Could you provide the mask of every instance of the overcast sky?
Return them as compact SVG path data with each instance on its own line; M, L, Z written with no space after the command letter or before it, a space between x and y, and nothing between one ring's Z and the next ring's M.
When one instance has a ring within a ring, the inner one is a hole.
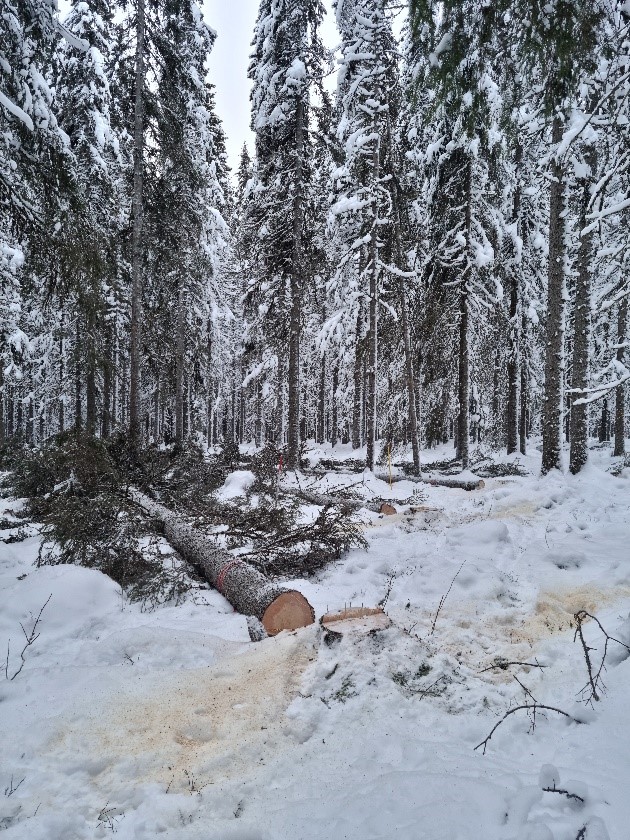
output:
M204 20L216 31L218 36L209 63L209 79L216 87L217 109L227 135L228 152L232 168L236 170L243 142L247 142L251 153L253 149L253 139L249 129L250 113L250 84L247 75L253 30L260 0L203 0ZM328 11L321 34L327 48L336 46L338 39L334 16L331 10L331 0L323 0Z

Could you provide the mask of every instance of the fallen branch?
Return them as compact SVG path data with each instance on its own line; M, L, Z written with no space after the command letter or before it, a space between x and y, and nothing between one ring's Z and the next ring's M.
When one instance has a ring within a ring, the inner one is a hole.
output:
M573 799L582 803L584 802L584 798L576 794L570 792L564 789L559 789L555 787L548 787L541 789L545 792L557 793L565 796L570 799Z
M507 670L507 668L514 665L519 666L535 667L541 669L548 667L546 665L542 665L537 662L507 661L500 661L488 667L483 669L478 673L484 673L493 670Z
M21 662L20 666L10 678L8 674L9 670L10 646L10 639L8 640L7 649L7 653L5 665L5 678L10 681L14 680L21 672L25 664L25 654L29 647L38 639L40 634L37 630L43 611L50 601L52 597L52 592L41 608L32 628L28 635L22 623L20 625L26 641L24 646L20 654Z
M551 711L568 718L577 724L582 722L574 718L569 714L564 711L557 708L541 704L535 703L533 704L524 704L510 709L504 716L493 728L487 737L473 749L476 750L483 746L483 754L485 755L488 742L490 741L494 733L507 718L513 714L521 710L526 710L533 713L533 725L535 728L535 716L538 710Z
M431 630L429 635L433 635L435 628L437 620L447 598L451 591L455 581L467 561L465 559L452 579L449 587L446 593L442 596L437 609L432 625Z
M609 642L614 642L620 645L630 652L630 647L623 642L609 635L597 618L583 609L582 610L573 615L576 622L576 630L574 636L574 642L579 636L584 654L588 676L588 682L580 692L584 696L590 689L590 693L585 697L584 702L588 704L601 699L601 694L607 691L601 674L604 671ZM605 638L604 650L596 673L589 653L597 649L588 646L583 633L583 624L586 619L592 619L598 626Z

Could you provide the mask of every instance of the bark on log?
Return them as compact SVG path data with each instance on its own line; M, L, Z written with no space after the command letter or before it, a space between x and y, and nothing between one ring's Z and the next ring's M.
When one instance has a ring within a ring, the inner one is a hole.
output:
M457 489L462 489L466 491L471 491L485 488L485 481L475 476L468 479L463 479L455 475L451 477L447 476L432 476L430 475L425 478L425 482L434 486L442 486Z
M131 487L129 492L133 501L149 514L162 522L166 538L188 563L202 569L207 579L232 605L239 612L247 616L254 616L260 620L269 635L275 635L283 630L292 630L312 624L315 620L314 610L304 596L296 590L292 590L269 581L261 572L250 564L224 550L211 545L203 535L179 518L172 511Z

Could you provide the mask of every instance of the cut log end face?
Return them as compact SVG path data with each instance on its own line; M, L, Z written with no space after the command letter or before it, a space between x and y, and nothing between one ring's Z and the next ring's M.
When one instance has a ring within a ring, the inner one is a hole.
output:
M271 602L263 614L262 623L267 633L273 636L284 630L295 630L313 624L315 619L314 612L311 606L303 595L296 591L288 591L281 594Z
M397 513L396 508L392 505L384 501L380 508L380 513L386 515L393 515Z
M335 613L329 613L323 616L320 621L322 628L334 636L339 636L349 633L360 635L371 633L386 629L391 625L391 621L382 608L371 608L361 607L359 608L348 608Z

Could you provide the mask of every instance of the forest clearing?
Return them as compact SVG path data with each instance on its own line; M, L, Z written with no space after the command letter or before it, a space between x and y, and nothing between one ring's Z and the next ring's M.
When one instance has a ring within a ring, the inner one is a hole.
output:
M630 0L49 0L0 0L0 651L0 834L8 840L156 840L630 840L630 401Z

